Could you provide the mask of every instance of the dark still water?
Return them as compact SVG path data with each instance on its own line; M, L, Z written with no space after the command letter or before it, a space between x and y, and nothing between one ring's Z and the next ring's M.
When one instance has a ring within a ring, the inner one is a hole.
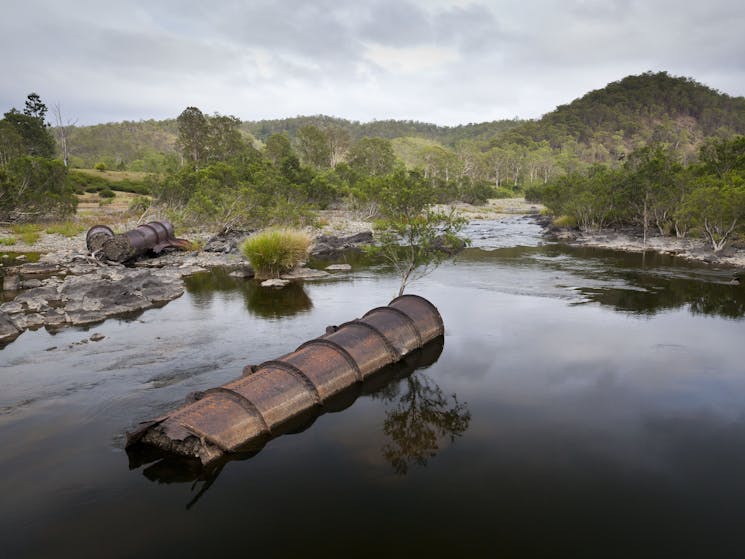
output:
M361 387L335 408L298 432L271 440L254 456L221 464L209 471L167 461L155 462L125 453L123 432L180 404L189 392L219 385L239 375L243 366L280 356L332 325L354 318L392 299L398 281L383 269L357 267L351 275L270 292L218 273L193 277L183 298L127 321L110 320L87 331L28 332L0 352L0 557L383 556L501 555L508 557L737 557L745 546L745 287L726 285L733 272L691 265L669 258L542 245L537 227L523 218L472 225L473 248L410 289L438 305L446 326L445 344ZM102 341L81 343L95 331L107 336Z

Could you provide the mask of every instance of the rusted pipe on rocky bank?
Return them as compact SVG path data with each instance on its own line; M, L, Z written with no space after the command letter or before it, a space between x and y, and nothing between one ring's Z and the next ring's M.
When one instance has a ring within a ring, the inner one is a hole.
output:
M153 221L139 226L122 234L115 234L107 225L96 225L90 228L86 235L86 246L90 252L107 260L115 262L125 262L151 251L157 254L167 247L186 249L191 245L188 240L176 238L173 225L168 221Z
M422 297L408 294L394 299L388 306L372 309L361 318L327 328L326 334L303 343L293 352L258 365L245 367L243 376L218 387L192 395L183 406L155 420L143 423L135 432L127 434L127 446L141 443L175 454L199 459L204 465L227 454L238 453L256 439L269 436L290 420L321 406L335 395L355 384L364 381L382 368L398 361L444 333L442 318L434 305Z

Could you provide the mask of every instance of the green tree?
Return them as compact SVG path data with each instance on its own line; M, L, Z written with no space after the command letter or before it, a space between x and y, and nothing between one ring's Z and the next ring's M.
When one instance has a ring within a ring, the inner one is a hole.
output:
M67 216L75 212L77 201L74 190L67 180L66 167L59 161L33 156L24 156L14 159L0 168L0 221L29 221L52 217L57 218Z
M382 138L361 138L351 148L348 155L348 162L351 168L363 174L373 176L379 176L386 175L392 172L395 164L395 154L390 141Z
M730 139L712 138L706 141L700 148L700 159L707 171L715 174L721 178L731 171L736 170L745 171L745 136L737 136Z
M27 155L42 157L52 157L55 152L55 141L41 115L45 114L47 108L42 109L33 105L35 113L28 109L29 114L19 112L14 108L4 114L4 120L16 133L21 140L22 148L22 152Z
M330 159L330 165L333 167L345 160L351 144L351 135L347 129L337 125L325 128L325 132L328 140Z
M732 173L728 173L721 178L713 177L705 177L701 179L701 183L690 192L679 210L687 220L695 226L701 227L714 252L719 252L724 249L731 236L742 223L745 218L745 181L742 177Z
M629 208L631 217L642 226L645 244L650 226L655 223L664 234L664 224L669 221L676 208L676 178L680 171L681 167L674 153L667 147L661 144L657 144L644 147L633 152L625 162L626 178L622 192L622 207Z
M316 168L328 168L331 163L331 151L329 142L329 138L326 132L313 125L308 125L300 128L297 133L298 149L302 161L306 164Z
M247 145L239 128L241 121L236 117L216 114L207 118L207 134L206 143L204 149L207 155L207 160L211 162L218 161L227 161L238 158L248 154L249 149L254 150Z
M188 107L177 117L178 133L177 144L181 150L185 159L190 162L193 168L198 169L206 159L210 133L208 121L204 114L196 107Z
M454 212L447 213L433 210L429 207L434 200L434 191L420 172L399 170L383 179L378 197L382 219L376 223L376 233L378 245L370 251L379 255L395 268L400 277L399 296L403 293L409 283L423 277L444 261L452 257L466 242L457 236L467 220L456 216Z
M6 164L13 159L24 155L25 149L23 139L14 125L5 118L0 121L0 165Z
M35 118L45 125L45 119L48 108L46 106L41 100L40 96L37 93L33 92L27 96L23 113L28 116Z
M273 165L278 166L282 160L288 157L295 156L288 136L283 133L276 133L269 136L266 141L264 150L264 154Z

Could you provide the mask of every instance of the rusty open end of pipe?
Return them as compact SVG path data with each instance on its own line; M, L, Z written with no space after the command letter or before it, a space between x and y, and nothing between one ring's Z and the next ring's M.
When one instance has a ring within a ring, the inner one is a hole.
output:
M336 396L355 384L364 382L378 371L401 360L444 334L442 318L434 305L422 297L409 294L394 299L388 306L375 308L360 318L329 329L324 335L304 343L291 353L246 369L243 375L221 386L195 395L185 404L166 415L142 424L136 431L127 434L127 446L141 443L178 455L195 458L206 464L223 456L240 452L254 441L273 436L288 422L316 409L322 409Z

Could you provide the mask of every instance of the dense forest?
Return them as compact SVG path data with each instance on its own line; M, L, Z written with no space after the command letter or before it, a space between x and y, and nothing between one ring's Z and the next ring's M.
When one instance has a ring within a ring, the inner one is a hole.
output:
M393 184L415 179L428 187L433 202L483 202L488 198L526 194L583 228L632 224L663 233L687 234L691 231L708 236L716 249L739 228L745 98L724 95L689 78L674 77L662 72L627 77L564 105L534 121L511 120L447 127L411 121L386 120L361 123L321 115L244 123L232 116L204 114L198 107L189 107L173 120L112 123L89 126L49 126L45 119L46 108L35 93L29 96L24 111L10 110L0 122L0 179L28 197L29 185L55 185L55 195L69 200L69 191L109 189L104 179L74 171L76 167L149 172L147 181L116 186L149 195L178 219L223 228L308 219L313 209L342 204L372 218L381 204L379 193ZM6 185L0 202L15 211L4 210L3 221L43 214L43 208L20 212ZM703 217L704 199L728 200L717 216ZM57 213L70 212L70 204L66 202Z

